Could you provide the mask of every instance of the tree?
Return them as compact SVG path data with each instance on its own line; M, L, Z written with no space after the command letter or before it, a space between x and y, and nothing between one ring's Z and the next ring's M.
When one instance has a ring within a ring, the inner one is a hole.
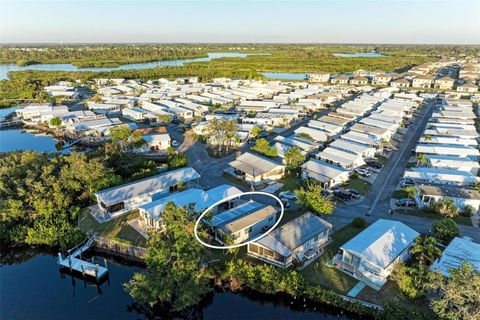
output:
M302 187L294 191L298 198L296 202L311 211L318 215L324 214L329 215L333 213L334 207L334 203L330 200L326 198L321 196L322 188L320 184L312 180L308 180L306 186L307 187Z
M113 170L105 166L102 161L97 158L90 158L86 155L74 153L67 155L49 155L45 153L40 154L31 151L0 154L0 161L0 222L0 239L4 242L35 245L58 246L64 248L77 243L84 236L82 232L75 228L75 221L78 216L80 208L90 204L95 191L106 188L119 182L121 178L114 174Z
M431 141L432 139L431 135L426 134L424 137L424 140L427 141Z
M406 186L404 189L404 190L407 194L408 197L413 199L413 198L417 197L416 196L419 192L417 187L415 186Z
M433 284L441 279L440 275L431 271L426 265L418 264L408 266L402 263L395 265L395 269L392 275L392 279L397 283L400 293L410 299L418 299L424 297Z
M261 127L255 125L252 129L251 134L252 137L256 138L263 130Z
M455 237L459 234L459 228L455 222L450 218L445 218L440 220L436 221L432 224L432 232L435 238L439 239L443 244L447 244Z
M468 262L463 262L458 268L449 270L449 277L442 281L434 283L439 293L438 297L432 300L431 305L432 310L442 319L461 320L475 320L480 319L480 275Z
M59 127L62 123L62 119L61 121L60 117L55 117L50 120L50 125L52 126Z
M452 198L443 198L431 204L432 209L436 212L443 216L452 218L458 215L458 208Z
M203 247L195 238L193 233L194 223L188 210L182 207L177 207L172 203L168 203L162 215L163 221L166 227L163 233L157 232L151 232L147 245L148 249L145 261L148 269L143 273L136 273L130 281L125 284L125 288L130 295L139 302L152 307L160 303L170 307L175 312L198 303L204 295L212 290L207 273L202 263Z
M168 167L171 171L172 170L180 168L185 167L188 165L188 156L185 154L170 154L167 161Z
M210 139L209 140L210 143L214 143L218 145L218 152L220 152L223 145L227 144L231 144L234 139L237 135L238 125L235 120L219 119L215 118L208 122L206 127L207 135ZM227 151L228 153L228 146Z
M278 153L276 148L275 147L271 147L270 148L269 143L266 139L263 138L256 140L255 146L251 149L253 150L268 157L269 157L273 158L278 156Z
M305 160L306 158L305 156L298 147L294 146L294 147L289 148L285 154L284 155L286 163L289 169L294 170L298 168Z
M418 156L417 154L417 165L424 165L428 163L428 161L427 157L423 154L419 154Z
M415 260L424 265L430 265L436 258L440 256L442 252L437 246L437 241L434 237L428 236L418 236L415 239L414 247L413 245L410 249L410 253Z

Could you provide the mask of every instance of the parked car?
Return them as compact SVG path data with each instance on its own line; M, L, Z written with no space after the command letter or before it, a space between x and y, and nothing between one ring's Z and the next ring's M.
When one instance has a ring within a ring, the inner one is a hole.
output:
M282 191L284 192L280 192L279 195L281 199L296 200L298 200L298 197L294 192L290 191Z
M371 175L369 170L367 169L362 168L358 168L354 170L354 172L361 176L366 177L370 176Z
M346 190L351 194L353 198L357 199L362 195L356 190L351 188Z
M266 138L268 135L269 134L265 131L263 131L259 133L258 137L261 138Z
M290 203L289 200L285 199L286 198L281 198L282 203L284 207L284 208L288 208L290 207Z
M334 192L332 190L328 189L323 189L321 192L321 196L326 197L324 198L332 199L334 196Z
M400 181L400 185L403 189L404 188L408 186L414 186L415 184L416 183L412 180L407 178L402 178Z
M373 159L367 159L366 161L367 165L373 168L379 169L383 168L383 164L377 160Z
M412 199L408 198L404 198L399 200L395 203L396 206L401 207L415 207L417 206L416 202Z
M172 140L171 143L172 146L174 147L178 147L179 145L179 144L176 140Z
M334 196L342 200L346 201L350 200L352 196L351 193L348 192L344 190L336 190L332 193L334 193Z
M381 168L368 167L368 170L371 172L378 174L381 172Z

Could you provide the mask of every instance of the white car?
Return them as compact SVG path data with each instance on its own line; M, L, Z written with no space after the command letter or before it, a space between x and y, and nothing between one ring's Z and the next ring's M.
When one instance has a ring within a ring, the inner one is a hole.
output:
M179 144L176 140L172 140L171 143L172 146L174 147L178 147L179 145Z
M282 191L284 192L280 192L279 195L281 199L296 200L298 200L298 196L294 193L291 191Z
M354 170L355 172L356 173L361 176L367 177L371 175L369 170L367 169L366 169L359 168Z

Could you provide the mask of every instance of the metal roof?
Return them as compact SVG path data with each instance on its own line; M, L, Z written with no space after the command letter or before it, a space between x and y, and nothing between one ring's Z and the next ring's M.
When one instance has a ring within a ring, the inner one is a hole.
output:
M213 218L209 221L206 222L213 227L218 227L226 224L248 213L266 206L254 201L249 201L231 209L218 214L213 216Z
M170 186L200 178L200 176L193 168L188 167L186 168L182 168L168 172L143 179L115 187L99 191L95 193L107 206L127 200L137 196L163 191Z
M381 268L385 268L389 265L412 243L419 233L398 221L379 219L360 233L340 247L340 249L351 252L365 260Z
M294 250L327 229L331 229L332 225L310 212L308 212L277 228L272 232L257 241L256 242L284 256L290 256Z
M229 167L230 166L253 176L257 176L263 174L272 170L278 167L284 167L284 166L273 161L252 153L246 152L241 155L235 160L229 163Z
M457 268L465 261L472 265L475 270L480 273L480 244L475 242L460 238L455 237L443 252L441 257L434 262L431 268L435 271L441 272L444 275L448 277L449 275L449 270Z

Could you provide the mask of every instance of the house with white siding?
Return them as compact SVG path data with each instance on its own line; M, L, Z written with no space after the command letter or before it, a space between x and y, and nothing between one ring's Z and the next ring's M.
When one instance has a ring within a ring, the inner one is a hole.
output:
M380 290L398 263L409 259L409 249L414 243L414 239L421 234L398 221L389 220L383 219L379 219L340 247L339 252L333 259L333 263L334 267L348 274L364 283L375 290Z
M136 209L142 205L156 200L178 191L182 188L188 187L188 184L193 183L201 177L193 168L187 167L160 174L111 188L98 191L94 193L97 201L97 208L101 217L106 221Z
M345 182L347 182L352 171L350 170L315 159L310 159L305 163L301 166L302 170L302 179L313 179L319 182L323 188L330 188L334 186L342 184Z

